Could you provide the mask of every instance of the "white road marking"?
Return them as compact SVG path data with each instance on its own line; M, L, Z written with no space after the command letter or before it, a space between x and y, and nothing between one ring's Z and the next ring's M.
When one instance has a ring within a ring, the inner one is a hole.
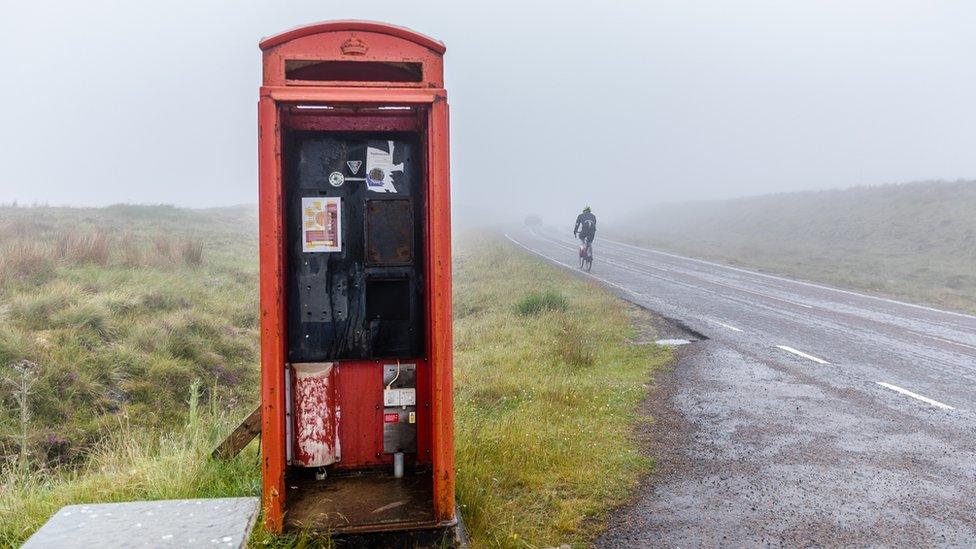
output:
M770 299L790 304L799 307L809 309L815 308L810 305L792 300L778 297L745 288L740 286L736 286L717 281L700 279L702 283L728 288L737 291L752 294L763 298ZM628 267L604 257L603 262L623 268L637 274L646 274L632 267ZM648 268L670 273L672 270L634 261L630 259L624 259L643 268ZM569 244L555 240L539 233L533 233L538 237L558 245L570 248ZM700 284L696 285L680 282L673 278L668 278L669 282L680 284L690 288L701 289L705 288ZM668 255L662 252L654 252Z
M621 245L650 252L715 266L765 277L838 292L936 312L971 318L976 318L969 315L883 298L806 282L793 280L763 273L759 273L706 261L653 250L618 242L613 242ZM885 382L875 381L877 385L945 410L956 410L951 406L897 386ZM779 349L823 365L830 365L830 362L785 345L776 345ZM552 262L572 269L574 266L541 253L517 241L509 235L505 234L506 238L520 247ZM623 286L587 272L579 272L633 295L644 295ZM913 334L965 347L972 348L972 346L946 339L919 333L909 330ZM715 324L736 332L744 332L740 328L709 318ZM789 302L795 305L809 308L811 306L745 290L744 291ZM611 261L607 262L635 273L636 269ZM729 286L734 289L743 289Z
M778 348L801 357L802 357L820 364L829 365L830 363L824 360L814 356L808 354L788 346L782 345L777 345Z
M801 285L889 303L963 318L976 319L976 315L950 311L878 296L870 295L795 279L754 271L713 262L646 248L602 237L601 240L615 244L643 251L703 264L775 280L778 280Z
M958 346L965 348L976 350L976 346L969 345L964 343L936 336L929 335L917 332L913 330L906 330L910 333L918 336L927 338Z
M682 285L697 290L711 291L701 287L671 279L665 279L606 258L603 258L604 262L632 273L661 278L675 284ZM574 266L539 252L518 241L506 232L505 237L518 246L532 253L560 265L574 270ZM641 293L587 272L579 271L581 273L635 296L647 296L652 294ZM576 249L566 243L554 240L544 235L536 233L535 236L567 249ZM803 307L809 308L811 306L745 290L744 291L786 302ZM721 322L713 320L716 324L736 332L744 332L740 328ZM808 355L802 355L813 360L820 360ZM738 289L731 286L727 286L734 289ZM723 295L715 291L717 295Z
M734 326L715 320L713 320L714 323L718 325L726 328L733 331L738 332L743 332L743 330Z
M954 313L932 308L864 294L810 283L747 270L682 256L643 248L607 239L603 239L614 244L643 251L686 260L694 262L773 279L780 280L857 296L864 297L940 312ZM703 279L704 284L713 284L783 302L809 309L814 308L809 305L732 285ZM902 327L907 332L917 336L971 350L976 350L976 346L955 340L922 333L917 331ZM627 260L639 265L656 268L649 265L645 265L629 259ZM604 259L605 262L619 266L621 265ZM686 285L691 287L702 288L699 286ZM832 311L832 309L823 308L827 310Z
M881 386L904 395L911 397L941 409L951 410L955 410L955 408L945 404L902 388L885 382L876 381L875 383Z
M555 263L574 270L576 267L536 251L519 242L507 234L505 234L506 238L515 244L532 253ZM578 270L579 273L590 277L605 283L627 293L634 295L640 295L640 294L632 290L621 285L597 276L589 272Z
M767 294L743 288L744 287L736 286L714 281L708 282L709 283L729 288L733 290L753 294L761 297L780 301L804 308L811 309L814 308L810 305L787 299L777 297Z

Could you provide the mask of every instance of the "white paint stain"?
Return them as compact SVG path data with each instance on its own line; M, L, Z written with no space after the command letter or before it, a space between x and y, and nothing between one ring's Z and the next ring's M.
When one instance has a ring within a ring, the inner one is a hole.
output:
M329 363L294 364L296 378L295 389L295 399L297 431L297 461L307 467L318 467L332 464L336 461L338 421L333 408L334 403L330 396L331 391L330 380L334 364Z
M664 346L677 346L689 344L692 342L686 339L674 338L669 338L667 339L660 339L655 341L656 344Z

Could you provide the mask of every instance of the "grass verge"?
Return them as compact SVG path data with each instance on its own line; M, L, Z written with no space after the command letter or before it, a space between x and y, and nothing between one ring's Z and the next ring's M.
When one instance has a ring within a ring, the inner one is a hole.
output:
M464 242L456 254L455 319L456 437L458 472L458 499L474 546L537 547L586 544L598 533L608 510L625 500L640 476L651 465L631 436L650 373L668 361L669 353L660 347L628 344L632 332L628 305L609 293L548 264L496 241Z

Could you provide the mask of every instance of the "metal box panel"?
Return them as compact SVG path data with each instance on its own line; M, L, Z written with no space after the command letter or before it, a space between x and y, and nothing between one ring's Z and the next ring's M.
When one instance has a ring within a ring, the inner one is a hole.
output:
M301 323L311 322L320 323L330 321L333 313L329 292L325 277L318 274L305 273L299 276L300 303L302 308Z
M417 373L416 364L383 364L384 404L383 427L383 444L385 453L417 453L417 431L416 388Z
M371 266L387 266L410 265L414 259L414 218L413 205L411 199L371 199L366 201L366 265Z
M288 360L295 362L403 358L408 359L422 354L426 320L423 283L426 264L419 260L423 250L423 213L426 202L423 184L423 157L416 133L348 133L324 131L295 131L286 133L283 140L284 218L287 232L286 263ZM313 198L340 201L338 251L314 252L306 251L303 233L309 220L303 204ZM389 292L370 300L370 285L375 293L390 289L388 285L370 282L395 279L407 281L392 301L387 299ZM376 304L387 301L404 305L397 318L374 315Z

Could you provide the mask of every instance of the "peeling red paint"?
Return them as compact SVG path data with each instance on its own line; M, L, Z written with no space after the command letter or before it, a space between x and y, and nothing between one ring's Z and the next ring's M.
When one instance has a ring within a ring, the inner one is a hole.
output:
M299 465L307 467L317 467L329 465L337 461L340 457L337 437L339 417L336 407L336 388L334 363L307 363L293 365L295 373L295 391L294 396L295 416L296 460Z

